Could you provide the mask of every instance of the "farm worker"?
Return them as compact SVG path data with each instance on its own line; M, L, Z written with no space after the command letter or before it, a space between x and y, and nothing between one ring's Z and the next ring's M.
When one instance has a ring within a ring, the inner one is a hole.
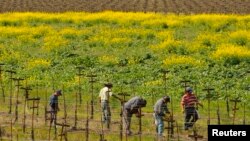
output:
M61 90L58 90L56 91L51 95L50 100L50 104L49 102L51 109L51 124L53 121L53 119L56 123L56 115L58 110L59 112L58 100L58 96L61 96L62 94Z
M130 130L131 119L133 114L136 114L137 117L140 117L141 116L141 112L140 108L145 107L147 103L148 102L144 99L138 96L136 96L132 98L124 104L123 117L124 122L125 126L126 132L127 135L131 135L133 133Z
M164 96L161 98L155 103L154 108L154 114L156 129L156 131L159 137L161 137L163 133L164 127L164 121L163 121L166 114L170 114L169 109L168 111L167 103L171 102L170 101L170 97L168 96Z
M102 114L102 118L103 124L104 122L107 126L108 129L109 127L111 116L110 108L109 103L110 96L112 96L112 92L111 89L113 86L113 84L111 83L105 83L103 88L100 90L99 97L101 104Z
M193 127L194 124L198 119L199 118L198 113L195 107L196 107L197 104L201 106L202 107L204 106L199 102L197 98L193 92L192 88L190 87L186 87L185 92L186 93L182 96L181 103L181 108L183 113L185 113L184 129L187 130L188 130L189 127ZM191 119L192 116L192 121Z

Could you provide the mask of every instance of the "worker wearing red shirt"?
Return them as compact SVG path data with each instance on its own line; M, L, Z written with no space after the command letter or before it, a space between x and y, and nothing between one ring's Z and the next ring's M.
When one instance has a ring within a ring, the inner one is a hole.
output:
M201 106L202 107L204 106L199 102L197 98L193 92L192 88L188 87L185 89L185 93L182 97L181 104L182 112L185 113L185 118L184 129L187 130L189 129L187 128L193 127L194 123L199 119L198 114L195 107L196 107L197 104ZM192 117L192 121L191 119Z

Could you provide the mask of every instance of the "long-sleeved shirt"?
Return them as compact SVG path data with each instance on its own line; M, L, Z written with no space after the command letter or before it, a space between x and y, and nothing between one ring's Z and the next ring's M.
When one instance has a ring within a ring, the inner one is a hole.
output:
M155 103L154 108L154 112L159 115L163 115L162 116L166 113L169 113L169 111L166 103L164 103L164 99L162 98L160 99Z
M110 96L112 96L111 88L110 90L108 87L105 87L101 89L99 95L99 96L101 99L101 101L108 101Z
M131 111L139 108L141 103L142 103L143 99L141 97L137 96L136 96L132 98L124 104L124 108L128 110L132 110Z
M54 95L53 94L50 98L50 106L55 108L56 107L58 106L58 96Z

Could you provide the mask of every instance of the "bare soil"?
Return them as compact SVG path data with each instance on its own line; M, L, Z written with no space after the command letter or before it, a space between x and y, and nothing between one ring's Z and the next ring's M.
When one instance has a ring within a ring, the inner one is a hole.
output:
M116 11L122 11L126 12L130 11L135 12L157 12L168 13L187 14L210 13L235 14L250 14L250 0L0 0L0 12L45 12L61 12L74 11L97 12L109 10Z

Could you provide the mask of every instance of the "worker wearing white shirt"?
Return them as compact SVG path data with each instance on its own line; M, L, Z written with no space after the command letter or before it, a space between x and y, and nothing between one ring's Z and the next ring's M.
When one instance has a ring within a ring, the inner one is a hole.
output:
M111 116L109 102L109 97L112 96L111 88L113 87L112 83L106 83L104 84L105 88L104 86L100 91L99 96L101 102L102 114L102 118L103 124L104 122L107 126L107 128L109 128Z

